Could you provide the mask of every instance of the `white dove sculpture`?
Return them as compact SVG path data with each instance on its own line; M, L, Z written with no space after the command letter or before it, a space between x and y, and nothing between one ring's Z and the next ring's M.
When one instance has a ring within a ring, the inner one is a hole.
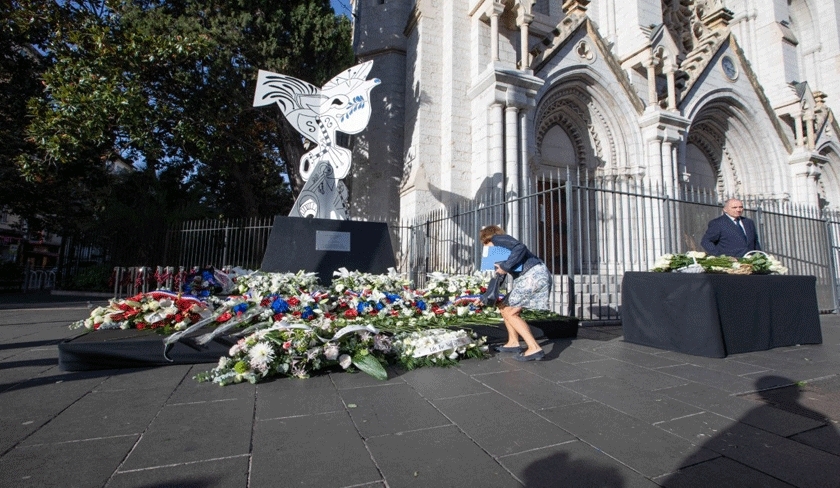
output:
M367 125L371 116L370 91L381 82L376 78L366 80L374 61L368 61L348 69L336 76L320 88L301 80L286 75L260 70L253 103L255 107L276 103L292 126L304 137L318 146L304 155L300 162L300 173L304 181L308 180L318 162L325 160L332 166L335 178L342 179L348 174L352 156L349 150L335 144L336 130L349 134L360 133Z

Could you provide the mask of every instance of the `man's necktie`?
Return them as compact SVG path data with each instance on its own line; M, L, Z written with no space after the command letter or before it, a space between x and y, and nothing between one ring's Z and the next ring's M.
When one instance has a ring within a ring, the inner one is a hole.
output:
M746 238L746 232L744 227L742 223L742 219L740 217L735 219L735 222L738 226Z

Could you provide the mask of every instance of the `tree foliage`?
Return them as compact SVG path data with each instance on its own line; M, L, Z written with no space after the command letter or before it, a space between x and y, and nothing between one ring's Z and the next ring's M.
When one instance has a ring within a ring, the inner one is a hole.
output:
M0 40L5 53L0 80L1 95L16 102L1 109L0 116L16 121L0 134L4 141L0 171L10 174L13 160L17 167L16 184L39 196L29 199L32 208L27 215L39 215L55 224L95 227L116 226L115 215L141 220L148 217L206 215L240 217L285 213L291 207L302 140L290 136L280 111L251 108L258 68L281 72L319 85L353 63L349 19L334 14L327 0L267 0L81 1L15 0L3 16L10 21ZM53 191L59 197L64 191L68 206L48 208L39 198ZM138 174L118 176L107 170L116 163L126 163L139 169ZM18 212L26 207L20 202L2 201ZM66 212L72 207L78 211L70 220Z

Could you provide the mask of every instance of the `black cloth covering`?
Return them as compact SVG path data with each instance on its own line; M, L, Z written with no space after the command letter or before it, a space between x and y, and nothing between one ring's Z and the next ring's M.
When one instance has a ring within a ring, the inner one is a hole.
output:
M232 338L222 335L204 345L197 345L192 338L187 337L175 342L164 357L164 336L149 330L102 330L86 333L62 342L58 345L59 355L59 368L65 371L79 371L124 368L147 367L178 364L216 363L221 356L227 356L231 347L236 341Z
M625 341L699 356L714 357L802 344L821 344L822 340L816 294L816 278L812 276L746 275L628 272L623 276L621 318Z

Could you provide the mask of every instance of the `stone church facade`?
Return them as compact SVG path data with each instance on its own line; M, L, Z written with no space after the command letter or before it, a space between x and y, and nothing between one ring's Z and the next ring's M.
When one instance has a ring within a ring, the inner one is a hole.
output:
M840 128L834 115L840 108L840 4L835 0L499 0L354 0L354 46L360 61L374 60L372 75L383 81L372 93L374 114L366 132L354 140L354 173L349 182L352 218L397 222L461 203L501 196L513 199L567 169L585 169L598 177L653 186L676 198L690 186L728 196L797 203L840 211Z

